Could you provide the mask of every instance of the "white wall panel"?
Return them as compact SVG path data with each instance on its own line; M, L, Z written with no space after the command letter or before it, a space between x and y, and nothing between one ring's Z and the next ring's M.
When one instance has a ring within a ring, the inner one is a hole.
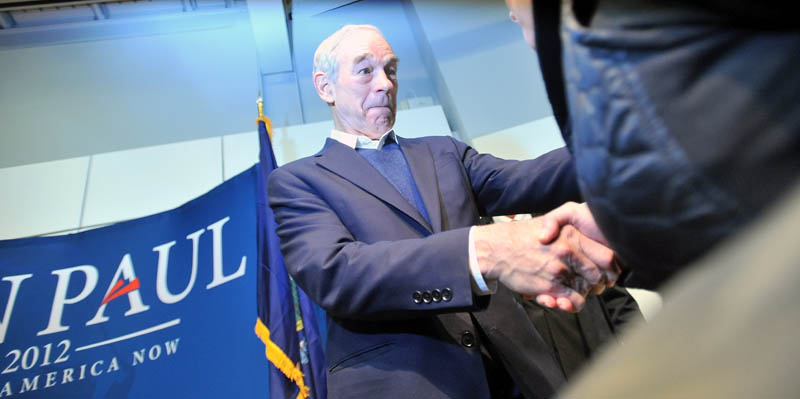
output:
M334 125L332 121L325 121L315 123L275 128L273 132L273 149L275 153L276 161L279 166L297 159L315 154L320 150ZM258 134L256 131L224 136L224 175L227 180L258 162L259 146Z
M333 122L329 120L310 124L281 127L275 128L273 134L273 143L277 164L281 165L306 156L313 155L321 149L333 126ZM451 135L447 120L441 106L433 106L409 109L398 111L395 127L397 134L408 138L435 135ZM245 170L258 161L259 147L257 131L223 136L224 179L228 179Z
M321 150L334 125L332 120L308 124L276 128L273 134L273 143L275 150L276 159L279 165L304 157L312 155ZM450 129L441 106L415 108L398 111L394 129L398 135L408 138L435 135L450 135Z
M254 38L246 8L238 8L104 20L81 25L65 24L29 32L33 28L0 30L0 119L4 123L0 140L0 167L6 167L218 136L224 133L252 130L259 79ZM157 1L117 4L148 12L172 5L181 8L181 1L162 5ZM56 40L58 44L44 45L28 41L46 34L40 41Z
M329 120L310 124L280 127L275 128L273 132L273 148L278 166L291 161L314 154L321 149L333 126L333 122ZM257 131L249 132L224 136L224 153L225 179L228 179L245 170L258 161L259 151L259 144Z
M3 194L0 198L0 239L11 239L76 228L79 224L83 192L89 164L89 156L64 160L54 161L0 169L0 187L3 187Z
M414 108L398 111L394 128L396 133L402 137L410 138L437 135L451 135L451 131L447 119L441 106L437 105L428 107Z
M554 149L565 146L560 131L554 117L550 116L527 123L502 130L479 137L473 139L472 144L478 151L491 154L503 158L520 160L534 158Z
M223 136L223 154L224 174L223 178L227 180L246 170L259 161L259 144L257 131L249 132Z
M539 70L536 54L525 42L518 26L509 19L508 9L502 1L457 2L450 0L410 0L412 8L419 21L420 36L419 40L428 42L433 63L440 73L440 91L446 91L446 95L439 94L439 99L449 95L446 106L448 116L458 124L454 129L459 129L457 136L469 140L503 129L541 118L553 114Z
M637 289L629 288L628 290L631 295L636 301L645 319L649 321L663 308L663 301L661 297L657 292L641 289Z
M297 159L309 156L314 154L321 150L327 137L329 137L334 125L332 120L325 121L281 128L276 128L273 134L273 144L278 165L282 165Z
M89 226L140 217L174 208L208 191L222 182L221 137L212 138L103 154L94 156L88 182L87 195L82 226Z

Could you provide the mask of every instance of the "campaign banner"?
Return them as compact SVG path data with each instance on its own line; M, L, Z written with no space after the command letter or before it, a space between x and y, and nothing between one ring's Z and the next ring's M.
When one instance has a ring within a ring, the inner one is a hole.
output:
M0 398L255 398L268 396L268 366L263 344L253 332L256 319L256 174L255 167L231 179L206 194L171 211L76 234L0 241L0 394Z

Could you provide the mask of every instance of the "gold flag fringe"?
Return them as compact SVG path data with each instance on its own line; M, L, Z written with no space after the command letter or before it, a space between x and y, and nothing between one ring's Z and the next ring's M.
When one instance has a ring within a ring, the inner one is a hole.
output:
M266 347L265 351L267 359L289 379L295 383L299 388L297 399L307 399L310 394L310 388L306 386L303 377L305 376L300 369L299 364L293 364L291 360L283 351L280 347L271 341L270 336L270 331L258 317L255 327L255 333L262 341Z

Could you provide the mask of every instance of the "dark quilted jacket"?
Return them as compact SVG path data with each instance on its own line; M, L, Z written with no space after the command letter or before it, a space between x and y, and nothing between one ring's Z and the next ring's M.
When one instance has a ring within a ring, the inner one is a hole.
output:
M800 50L800 30L755 28L732 16L670 4L659 9L658 2L601 1L588 11L565 10L562 22L563 65L557 65L559 49L550 40L557 36L558 24L541 20L559 14L536 2L537 45L550 98L566 140L574 153L581 189L600 227L623 262L632 270L628 285L653 288L745 225L795 183L800 172Z

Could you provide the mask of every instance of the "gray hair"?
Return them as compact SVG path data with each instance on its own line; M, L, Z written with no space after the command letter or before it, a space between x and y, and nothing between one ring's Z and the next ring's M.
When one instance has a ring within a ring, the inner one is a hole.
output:
M372 25L346 25L341 28L322 41L316 50L314 56L314 64L312 76L319 72L324 73L332 79L332 81L336 81L338 77L338 69L339 65L337 57L337 47L351 32L358 30L372 30L383 36L379 29Z

